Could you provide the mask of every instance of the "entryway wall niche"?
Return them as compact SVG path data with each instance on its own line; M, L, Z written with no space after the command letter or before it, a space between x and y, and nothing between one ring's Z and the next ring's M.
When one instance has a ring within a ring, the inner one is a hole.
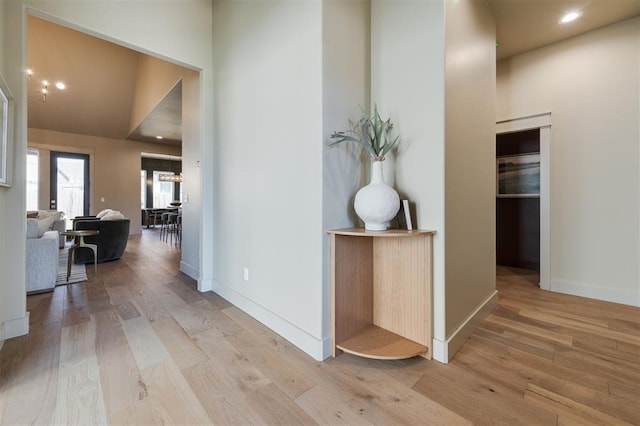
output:
M540 264L540 288L546 290L550 290L550 201L550 171L551 117L551 112L500 121L496 123L496 135L500 135L534 129L539 129L540 171L540 196L539 200L540 216L540 237L539 241L540 247L539 266Z

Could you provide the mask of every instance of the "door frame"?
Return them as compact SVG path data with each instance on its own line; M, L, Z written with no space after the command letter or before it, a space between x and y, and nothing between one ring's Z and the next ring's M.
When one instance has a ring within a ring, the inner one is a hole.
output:
M540 288L544 290L550 290L551 264L551 258L550 253L551 249L550 230L551 225L550 216L550 205L551 199L550 195L551 157L551 112L547 112L533 115L500 121L496 122L496 135L534 129L540 129Z

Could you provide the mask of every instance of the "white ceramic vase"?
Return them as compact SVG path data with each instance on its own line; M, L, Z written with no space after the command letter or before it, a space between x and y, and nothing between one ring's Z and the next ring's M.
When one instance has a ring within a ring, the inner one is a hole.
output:
M355 197L354 206L356 213L365 223L365 230L378 231L386 230L389 225L389 221L397 215L400 205L399 197L396 191L392 188L384 183L382 171L382 161L374 161L372 164L371 180L369 184L362 188L357 192Z

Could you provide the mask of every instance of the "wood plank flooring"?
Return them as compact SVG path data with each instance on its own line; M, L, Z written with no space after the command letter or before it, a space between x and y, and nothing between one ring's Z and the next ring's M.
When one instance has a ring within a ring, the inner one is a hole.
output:
M27 297L32 333L6 342L0 351L0 421L2 425L27 424L212 424L233 425L256 424L301 425L312 424L389 425L538 424L542 425L585 424L640 424L640 309L538 290L535 284L538 277L524 271L498 268L499 305L447 366L420 358L398 361L368 360L345 354L324 362L316 362L287 341L213 293L198 293L194 281L178 272L179 250L160 241L156 232L145 230L144 235L131 238L124 258L98 266L98 276L88 267L89 281L56 288L54 292Z

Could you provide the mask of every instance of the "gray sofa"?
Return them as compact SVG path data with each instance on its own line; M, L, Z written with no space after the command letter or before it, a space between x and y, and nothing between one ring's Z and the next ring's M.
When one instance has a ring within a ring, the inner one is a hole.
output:
M58 248L62 249L63 247L64 249L66 237L60 234L66 230L66 222L64 219L60 219L55 222L54 221L53 229L59 233L59 243Z
M28 294L50 291L54 289L56 281L59 258L59 245L60 237L57 230L47 231L42 237L38 238L37 233L37 219L27 219L26 261L26 289Z
M51 226L51 230L55 230L59 232L59 234L66 230L66 220L62 218L55 221ZM43 211L35 210L27 211L27 218L33 218L38 219L43 213L45 214L53 212L59 212L55 210L41 210ZM59 235L59 248L64 248L66 239L66 237L62 235ZM64 213L60 212L61 213L64 218Z

